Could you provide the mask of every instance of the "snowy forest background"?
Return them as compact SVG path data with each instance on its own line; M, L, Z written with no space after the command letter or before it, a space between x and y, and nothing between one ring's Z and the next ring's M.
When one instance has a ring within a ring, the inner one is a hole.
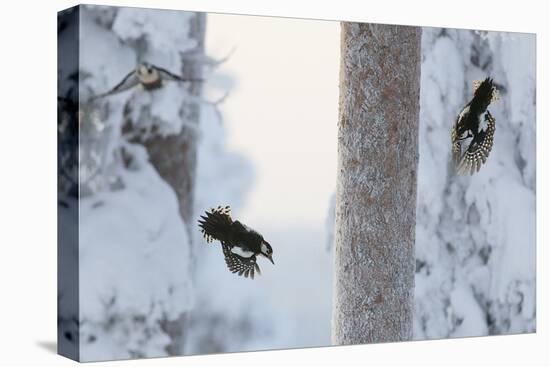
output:
M60 132L68 144L80 137L80 271L80 316L70 314L72 300L63 297L63 288L71 289L74 279L62 279L60 293L60 334L69 339L78 319L81 360L100 360L330 345L332 270L333 197L318 195L324 209L322 222L279 226L263 218L245 217L250 211L250 194L262 179L263 167L255 166L254 156L230 147L230 133L239 134L239 118L233 113L228 120L222 106L231 104L232 91L239 82L229 73L221 54L214 58L199 40L209 33L208 16L188 12L94 6L80 7L80 135L69 129ZM414 339L424 339L535 332L535 35L433 28L425 28L422 37L422 51L417 219ZM472 94L472 81L491 75L499 86L501 99L490 109L497 121L494 149L486 165L473 177L456 177L450 164L450 128L457 113ZM262 264L263 275L250 282L227 272L219 246L206 246L194 222L203 210L222 204L230 204L236 217L244 211L244 221L262 232L273 246L276 265ZM182 205L181 196L153 166L151 145L158 137L185 136L196 151L195 160L182 162L194 173L192 208ZM186 63L197 66L206 81L203 86L173 83L151 93L135 89L97 102L88 98L108 90L140 61L147 61L178 73L186 72ZM76 205L70 174L60 177L60 215L70 217ZM227 52L235 45L235 55L239 53L239 41L227 30ZM334 186L337 171L329 164L326 168L327 183ZM68 25L58 34L62 43L76 25ZM59 78L72 79L76 70L61 69ZM290 170L302 163L298 157L284 161ZM338 41L338 22L319 22L332 29ZM63 161L64 167L74 170L75 156ZM336 156L336 133L333 144L324 148ZM289 26L307 21L284 19ZM338 58L338 43L328 45ZM334 93L338 84L322 86ZM266 72L285 74L284 67ZM75 263L71 253L62 262ZM301 80L291 79L289 85L300 84ZM301 203L290 201L289 210ZM311 137L303 136L305 147ZM69 88L60 94L75 93Z

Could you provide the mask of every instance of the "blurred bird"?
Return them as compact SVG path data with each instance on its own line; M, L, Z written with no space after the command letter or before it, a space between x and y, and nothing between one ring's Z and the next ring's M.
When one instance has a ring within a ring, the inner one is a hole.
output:
M487 109L490 103L498 99L498 91L494 85L492 78L486 78L484 81L474 81L474 95L470 102L465 106L459 114L453 126L451 134L453 158L458 174L465 175L471 175L479 170L482 164L485 163L491 151L493 145L493 141L496 125L496 121ZM464 140L472 138L465 152L462 152L462 147ZM483 121L487 124L484 130L482 126L482 116L484 117Z
M93 97L92 99L102 98L128 90L140 84L145 90L152 90L162 87L166 81L187 82L202 82L202 79L196 79L184 78L174 74L162 68L143 61L133 70L124 77L117 85L107 92Z
M238 273L239 276L243 275L254 279L255 271L261 275L260 269L256 261L256 257L260 255L264 256L274 264L272 257L273 251L271 245L264 239L262 235L236 220L232 220L230 214L231 210L229 206L223 207L219 206L218 208L205 213L198 222L204 237L209 243L215 240L220 241L227 266L232 273Z

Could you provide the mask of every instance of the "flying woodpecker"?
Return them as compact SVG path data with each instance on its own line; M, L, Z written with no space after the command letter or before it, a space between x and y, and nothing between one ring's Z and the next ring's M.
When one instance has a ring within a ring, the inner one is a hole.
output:
M471 175L478 171L483 163L485 163L492 149L494 136L496 125L496 121L487 108L490 103L498 99L498 91L494 85L492 78L486 78L484 81L474 81L474 96L458 115L451 132L452 148L453 160L458 174L463 175ZM468 144L466 149L463 153L463 147ZM485 128L482 127L484 122Z
M273 251L271 245L257 232L243 224L237 220L233 221L230 215L231 210L229 206L223 207L219 207L210 211L205 213L198 222L202 233L207 242L210 243L214 240L220 241L227 266L232 273L236 273L240 276L250 277L254 279L255 271L261 275L260 269L257 263L257 256L261 255L265 257L274 264L272 257Z
M136 68L129 73L115 86L108 92L93 97L93 99L102 98L128 90L140 84L145 90L152 90L162 87L166 81L187 82L202 82L202 79L197 79L185 78L174 74L162 68L143 61Z

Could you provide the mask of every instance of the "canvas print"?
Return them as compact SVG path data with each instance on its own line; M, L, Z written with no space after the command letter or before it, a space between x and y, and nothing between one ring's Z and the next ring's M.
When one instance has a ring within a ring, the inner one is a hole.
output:
M58 353L78 361L94 361L527 333L536 332L535 256L536 118L535 34L220 14L170 10L82 5L58 13Z

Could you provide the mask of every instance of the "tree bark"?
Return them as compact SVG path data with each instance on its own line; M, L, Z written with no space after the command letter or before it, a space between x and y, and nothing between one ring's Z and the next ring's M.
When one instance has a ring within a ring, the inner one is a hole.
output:
M336 205L335 264L333 322L333 343L338 344L354 344L410 340L412 335L415 258L414 248L416 213L416 177L418 157L418 132L421 47L421 29L417 27L351 23L342 23L341 42L342 47L338 139L338 175Z

